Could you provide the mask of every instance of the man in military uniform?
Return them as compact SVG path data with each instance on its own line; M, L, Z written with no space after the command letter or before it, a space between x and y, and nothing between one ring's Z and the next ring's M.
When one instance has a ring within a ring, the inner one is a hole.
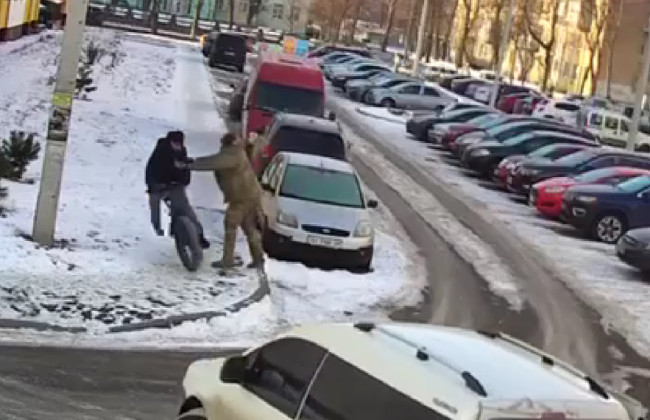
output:
M260 232L258 228L257 211L261 198L261 189L247 156L244 142L232 133L227 133L221 139L222 149L216 154L196 159L188 164L189 169L196 171L213 171L218 184L224 195L224 201L228 205L224 222L225 234L222 260L214 263L213 266L220 269L222 274L225 274L235 266L234 253L236 240L237 228L241 227L247 238L249 249L252 259L249 268L263 268L264 259Z

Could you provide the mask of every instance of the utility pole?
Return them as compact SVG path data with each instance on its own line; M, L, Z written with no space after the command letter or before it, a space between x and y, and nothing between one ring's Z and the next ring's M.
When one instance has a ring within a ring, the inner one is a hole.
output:
M33 227L33 240L42 245L49 246L53 245L63 168L68 136L73 97L76 86L76 80L80 56L82 48L86 16L89 0L75 0L70 2L56 78L53 99L52 112L49 119L45 152L38 198Z
M627 143L627 150L635 150L636 142L636 138L639 130L639 126L641 115L642 102L646 92L648 84L648 78L650 74L650 19L648 25L645 29L647 36L643 54L643 59L642 70L637 81L635 96L635 105Z
M502 34L502 39L501 39L496 68L496 78L494 82L494 87L490 99L490 106L494 108L496 106L500 90L502 75L502 67L509 44L510 34L512 27L513 16L516 5L516 0L510 0L510 3L507 15L505 29Z
M420 62L420 58L422 54L423 44L424 44L425 30L428 19L429 11L429 6L430 0L424 0L419 24L417 41L416 46L415 59L413 65L412 72L412 76L417 76L419 71Z

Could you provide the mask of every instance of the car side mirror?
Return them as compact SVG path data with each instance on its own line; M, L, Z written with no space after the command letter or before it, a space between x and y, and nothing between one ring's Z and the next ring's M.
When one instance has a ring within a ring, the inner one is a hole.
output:
M222 367L220 374L220 378L223 383L243 383L247 371L246 364L246 358L242 356L233 356L228 358Z
M335 121L336 119L336 115L335 113L330 111L328 115L328 119L331 121Z
M367 207L373 209L377 208L379 204L377 200L371 199L367 201Z

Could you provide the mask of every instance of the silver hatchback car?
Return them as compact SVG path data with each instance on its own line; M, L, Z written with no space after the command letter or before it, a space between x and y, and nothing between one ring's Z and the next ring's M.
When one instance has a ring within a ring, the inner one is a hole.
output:
M330 267L369 270L372 262L374 243L374 227L368 209L376 207L378 202L365 199L357 173L348 162L308 154L281 152L276 155L260 178L263 191L262 206L266 221L263 238L265 251L273 258L298 261Z
M438 87L419 82L410 82L387 88L374 88L367 94L368 104L391 108L433 110L442 108L452 102L457 100L442 89Z

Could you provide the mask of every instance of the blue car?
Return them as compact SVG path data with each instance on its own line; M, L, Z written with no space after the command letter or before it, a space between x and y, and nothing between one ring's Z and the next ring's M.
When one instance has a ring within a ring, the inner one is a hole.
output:
M629 229L633 229L650 226L650 176L640 176L615 185L593 185L572 187L564 195L562 205L562 218L570 224L596 239L606 243L616 243Z

